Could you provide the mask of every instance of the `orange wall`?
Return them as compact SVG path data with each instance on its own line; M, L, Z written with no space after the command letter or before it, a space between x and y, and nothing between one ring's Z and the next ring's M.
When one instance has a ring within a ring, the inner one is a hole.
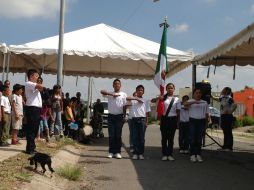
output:
M249 89L244 89L244 91L240 92L235 92L234 91L233 96L235 103L243 103L246 107L246 114L249 116L254 117L254 89L248 88Z

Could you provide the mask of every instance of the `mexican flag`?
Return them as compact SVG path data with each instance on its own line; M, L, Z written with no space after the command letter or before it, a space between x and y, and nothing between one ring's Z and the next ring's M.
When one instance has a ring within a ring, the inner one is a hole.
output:
M167 45L167 37L166 39L167 32L167 28L168 26L165 20L165 23L163 23L164 26L163 31L160 48L158 57L156 69L155 73L154 80L155 85L159 88L160 92L161 97L162 96L164 95L165 79L166 75L168 72L167 55L166 51ZM163 100L159 100L157 107L157 112L158 112L157 116L158 120L163 114L164 110L164 102Z

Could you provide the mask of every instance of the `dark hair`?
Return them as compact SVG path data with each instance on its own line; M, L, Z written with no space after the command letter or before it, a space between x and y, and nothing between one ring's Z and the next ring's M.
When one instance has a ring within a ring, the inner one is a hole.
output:
M113 82L113 85L116 81L117 82L121 83L120 79L116 78Z
M37 73L40 74L34 69L29 69L27 73L27 76L29 80L30 78L33 74Z
M9 86L5 85L3 85L2 90L3 91L7 91L5 90L9 89Z
M43 83L43 80L41 76L39 76L37 80L41 80Z
M61 86L57 84L58 85L54 85L53 88L53 93L57 92L55 91L62 88L61 87Z
M168 83L166 86L166 88L171 85L172 85L175 90L175 85L172 83ZM163 97L164 102L167 98L167 92Z
M7 84L5 83L10 83L10 81L9 80L5 80L4 83L5 86Z
M14 93L19 90L24 88L23 87L23 86L19 84L15 84L13 87L13 91Z
M226 87L224 88L226 91L226 95L232 96L233 95L232 90L230 87Z
M143 85L139 85L136 87L136 91L140 88L142 88L144 92L144 90L145 90Z
M174 87L175 90L175 85L172 83L168 83L166 86L166 88L171 85Z
M195 88L193 91L193 95L197 90L201 90L200 91L202 95L202 89L200 88Z
M72 97L70 100L70 102L74 102L78 100L76 97Z
M189 99L189 96L188 95L184 95L182 98L182 102L184 99Z

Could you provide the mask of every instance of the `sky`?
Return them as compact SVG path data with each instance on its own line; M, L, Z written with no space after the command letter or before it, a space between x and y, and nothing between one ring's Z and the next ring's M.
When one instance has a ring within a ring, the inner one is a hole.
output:
M254 18L254 0L162 0L155 2L152 0L66 0L65 25L65 32L69 32L101 23L104 23L133 34L159 43L162 35L162 30L159 25L167 15L169 26L167 37L167 45L174 48L185 51L193 51L196 55L204 53L214 48L224 41L252 23ZM16 45L30 42L52 36L57 35L59 27L59 18L60 0L0 0L0 42L9 45ZM208 79L211 83L213 91L221 90L224 86L230 86L234 91L242 89L246 86L253 86L254 79L253 75L254 67L249 66L236 68L236 79L233 81L233 67L223 67L216 68L215 76L212 71ZM78 91L82 92L82 96L85 100L87 96L88 83L86 77L64 77L64 81L63 92L69 91L72 96ZM142 84L145 86L145 97L150 98L156 96L159 92L152 81L140 80L122 80L122 90L131 95L137 85ZM179 88L191 86L191 66L170 78L165 82L173 82L176 86L177 92ZM112 79L93 78L93 99L100 97L99 91L102 89L112 90ZM207 78L207 67L198 66L197 71L197 82ZM10 74L9 78L13 84L21 81L25 81L25 74ZM57 76L49 75L43 75L45 86L52 87Z

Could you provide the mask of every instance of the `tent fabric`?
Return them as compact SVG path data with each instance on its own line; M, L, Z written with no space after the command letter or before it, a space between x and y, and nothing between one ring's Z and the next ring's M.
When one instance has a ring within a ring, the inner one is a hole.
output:
M7 53L8 49L5 43L0 43L0 52L1 54L6 53Z
M154 75L159 48L160 44L154 42L134 35L104 24L99 24L94 26L89 27L64 34L64 58L63 75L70 75L87 76L112 78L116 77L135 79L152 79ZM42 72L55 74L57 70L58 36L54 36L48 38L28 43L22 45L10 46L11 57L10 66L10 70L14 72L23 72L31 67L42 70ZM169 63L169 70L178 64L182 62L189 64L194 57L192 52L186 52L167 47L167 56ZM172 71L170 74L173 75Z
M247 27L217 47L208 52L201 55L195 57L193 61L197 64L206 65L213 65L220 66L224 65L231 66L236 65L243 66L250 65L254 65L254 23L253 23Z

